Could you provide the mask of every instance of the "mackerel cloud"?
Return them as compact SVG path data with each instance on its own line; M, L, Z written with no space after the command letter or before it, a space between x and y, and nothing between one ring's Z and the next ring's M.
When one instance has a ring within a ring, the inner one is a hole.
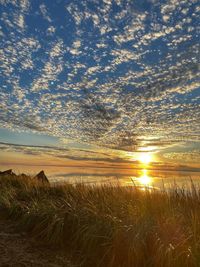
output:
M93 0L81 1L54 1L0 0L1 8L1 26L0 30L1 44L0 56L1 60L0 96L1 100L0 127L21 131L38 132L53 135L62 139L76 140L94 145L123 150L139 151L144 145L154 146L159 143L159 147L172 145L176 142L199 141L200 111L199 81L200 59L199 31L200 7L197 0L139 1L108 0L100 1Z

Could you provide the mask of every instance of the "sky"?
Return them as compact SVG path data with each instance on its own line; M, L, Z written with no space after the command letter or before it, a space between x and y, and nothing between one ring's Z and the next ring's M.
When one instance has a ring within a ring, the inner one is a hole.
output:
M200 168L200 12L199 0L101 0L33 0L0 0L0 153L0 167L7 164L104 167L138 168L149 154L152 168L175 169Z

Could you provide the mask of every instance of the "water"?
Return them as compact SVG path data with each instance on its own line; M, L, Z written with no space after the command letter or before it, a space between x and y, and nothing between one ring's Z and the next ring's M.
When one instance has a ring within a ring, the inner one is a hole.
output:
M152 188L161 189L165 188L166 189L173 188L174 186L187 189L187 188L191 188L191 180L196 186L200 186L200 172L178 172L172 171L168 172L164 171L150 171L146 169L138 170L131 173L118 173L106 172L105 170L100 173L99 172L93 173L60 173L54 174L51 176L52 182L63 182L67 181L73 183L79 182L89 184L108 184L126 186L138 186L142 188Z
M190 188L191 186L191 179L196 186L200 186L200 172L173 171L149 170L145 169L141 170L133 169L103 168L74 167L44 166L27 166L17 165L12 167L13 171L18 174L23 172L27 174L34 175L40 171L44 170L51 183L63 183L65 182L74 183L97 184L95 185L104 184L111 184L115 185L118 184L122 186L131 186L135 185L143 188L145 187L161 189L166 188L170 188L174 186L174 184L179 187ZM11 168L11 166L1 166L0 170L3 170Z

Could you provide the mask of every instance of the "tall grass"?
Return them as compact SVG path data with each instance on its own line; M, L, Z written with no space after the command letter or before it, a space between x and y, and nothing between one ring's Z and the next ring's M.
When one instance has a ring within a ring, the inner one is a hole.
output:
M81 266L136 267L150 266L161 267L185 267L200 266L200 192L194 187L189 191L175 189L170 192L151 191L147 190L142 191L136 187L99 186L69 185L53 187L34 181L30 178L21 177L8 177L0 177L0 213L16 220L20 230L27 231L39 241L53 247L59 247L70 253L77 259Z

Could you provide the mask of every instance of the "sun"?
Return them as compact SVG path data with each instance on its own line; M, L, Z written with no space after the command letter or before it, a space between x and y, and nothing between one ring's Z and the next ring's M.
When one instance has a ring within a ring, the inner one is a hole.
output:
M138 158L141 163L145 164L149 164L152 160L152 154L150 153L143 153L139 155L139 158Z

